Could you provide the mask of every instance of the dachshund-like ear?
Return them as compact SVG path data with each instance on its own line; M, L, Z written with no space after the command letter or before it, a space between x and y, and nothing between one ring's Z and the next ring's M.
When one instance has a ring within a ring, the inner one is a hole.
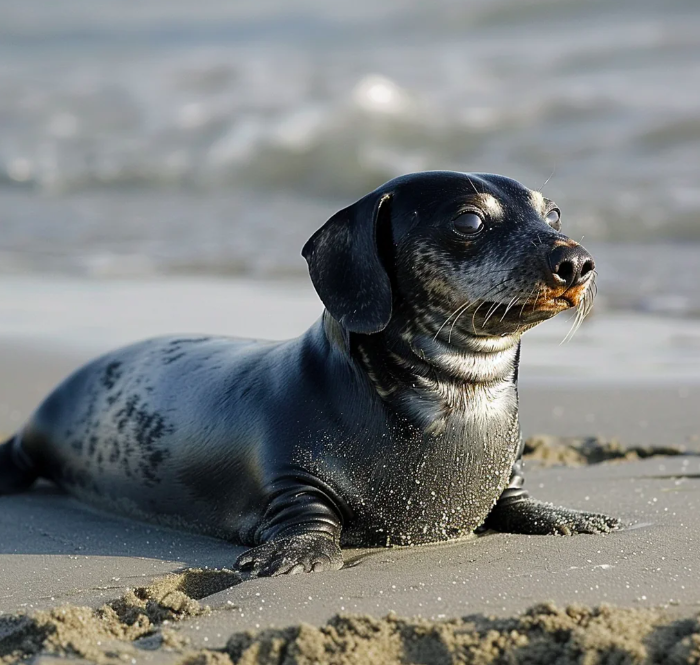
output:
M351 206L342 210L329 219L305 244L302 253L308 264L311 278L317 292L330 315L350 332L369 334L383 330L390 320L392 309L392 293L390 279L380 257L378 234L380 224L390 223L390 219L382 219L389 214L391 195L372 193ZM387 228L387 236L391 238L391 229Z

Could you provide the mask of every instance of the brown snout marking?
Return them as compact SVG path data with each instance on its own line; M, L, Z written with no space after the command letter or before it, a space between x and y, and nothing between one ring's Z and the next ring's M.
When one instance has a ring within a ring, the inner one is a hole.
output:
M539 295L533 304L537 310L554 311L561 311L573 307L578 307L584 295L584 293L588 285L583 284L578 286L568 288L553 288L548 286L541 289Z
M573 287L572 287L565 291L560 297L565 298L570 301L573 307L578 307L581 301L588 286L588 283Z

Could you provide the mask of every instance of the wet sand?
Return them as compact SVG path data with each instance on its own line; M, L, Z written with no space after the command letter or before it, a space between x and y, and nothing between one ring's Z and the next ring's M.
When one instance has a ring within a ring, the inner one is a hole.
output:
M568 506L614 513L626 521L627 529L606 536L534 537L492 533L451 544L418 548L345 552L346 567L339 572L247 581L220 591L210 585L197 593L191 580L179 602L197 601L209 611L188 611L145 627L137 642L127 647L123 628L105 628L83 605L94 609L155 581L162 587L164 576L187 568L229 568L241 550L221 541L138 523L91 510L45 483L26 494L0 499L0 652L7 656L20 613L49 612L39 616L52 635L67 635L55 627L68 619L84 635L101 635L116 651L145 662L180 662L185 651L227 649L254 664L262 653L284 647L301 654L296 662L313 662L313 649L341 649L340 642L384 654L376 662L397 662L407 634L439 633L444 644L463 654L466 642L481 650L489 630L501 636L507 649L514 630L533 640L530 615L495 625L482 618L467 626L428 628L420 621L382 621L368 633L367 619L303 633L267 633L259 638L230 637L239 631L281 628L302 622L321 627L339 612L382 617L388 613L438 622L470 615L513 617L540 603L553 600L561 609L575 602L592 607L607 603L635 610L594 616L580 609L570 614L539 608L532 615L551 626L569 623L570 633L593 647L618 648L609 639L633 625L631 651L672 634L677 636L679 660L657 662L684 662L698 628L654 628L700 612L700 456L700 420L697 416L700 382L683 378L617 383L588 376L582 381L548 381L545 375L522 381L522 426L526 434L616 438L625 446L683 446L689 454L587 465L541 467L531 462L527 482L532 493L539 498ZM81 344L66 345L64 333L13 335L5 329L0 342L0 431L13 430L52 385L85 358L100 350L98 311L93 339L82 328ZM440 659L433 642L431 659L407 662L492 662ZM143 611L156 612L162 600L140 599ZM125 332L117 326L103 346ZM54 609L67 603L74 608L57 615ZM141 324L129 328L134 335L143 332ZM552 657L551 646L542 648L543 657ZM223 658L223 652L213 651L207 658ZM585 345L573 348L574 354L585 351ZM374 662L333 659L328 662ZM315 314L310 303L304 316Z

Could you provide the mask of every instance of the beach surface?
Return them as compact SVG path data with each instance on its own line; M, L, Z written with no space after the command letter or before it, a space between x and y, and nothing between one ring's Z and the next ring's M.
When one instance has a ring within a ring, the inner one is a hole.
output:
M525 337L521 389L521 412L524 435L587 436L618 439L623 445L682 446L687 454L571 467L530 464L526 483L535 497L571 507L613 513L625 521L625 529L605 536L537 537L492 533L449 544L405 549L345 551L346 568L338 572L244 581L233 576L190 595L212 611L187 615L173 625L192 648L222 649L233 632L306 623L319 626L338 613L358 613L381 617L388 613L437 621L475 614L509 617L543 601L594 606L605 603L640 609L661 608L672 617L692 617L700 612L700 425L697 410L700 396L699 323L689 320L602 313L584 325L572 342L558 346L567 329L566 322L552 321ZM85 360L111 347L151 335L184 331L281 338L301 333L322 310L308 286L242 283L219 280L140 282L82 282L63 279L53 282L26 280L0 281L0 292L8 315L0 325L0 431L13 432L54 384ZM217 540L134 522L92 510L46 483L39 483L30 493L0 498L0 614L5 618L64 605L96 607L175 572L193 568L229 569L242 549ZM153 652L131 646L145 663Z

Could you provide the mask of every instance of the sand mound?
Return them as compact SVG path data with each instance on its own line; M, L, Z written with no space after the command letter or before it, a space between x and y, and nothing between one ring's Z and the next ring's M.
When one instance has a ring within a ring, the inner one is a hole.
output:
M638 446L626 447L615 439L606 440L599 437L572 438L543 435L539 435L527 439L525 443L524 454L525 459L536 462L544 466L562 465L575 466L580 466L610 461L634 461L654 456L671 456L689 454L682 446Z
M574 605L562 610L550 604L537 605L516 618L496 619L477 615L449 621L406 620L391 615L379 620L368 616L336 616L320 629L304 624L288 628L233 634L222 651L193 649L168 623L202 614L208 611L182 589L195 594L212 593L239 580L229 571L191 571L167 577L148 587L137 589L98 610L67 606L29 616L11 616L0 621L0 663L12 663L37 654L81 657L97 663L137 662L149 651L153 662L186 665L228 664L243 665L450 665L455 664L488 665L700 665L700 618L670 621L662 612L648 609L622 609L604 606L594 609Z
M618 609L604 606L596 609L572 606L564 610L545 604L532 608L517 618L495 619L478 616L445 622L409 621L390 616L379 620L364 616L338 616L321 629L305 626L236 635L229 640L226 650L236 665L310 665L315 662L333 665L358 665L370 663L385 665L415 664L526 665L617 665L643 663L674 665L700 664L700 621L686 620L667 623L661 613L651 610Z
M0 663L14 663L22 658L41 653L77 656L99 663L117 662L136 651L129 643L136 642L136 647L150 650L162 647L181 651L187 644L174 632L166 627L169 623L200 615L208 611L196 601L240 582L240 576L235 572L193 569L162 578L149 586L133 589L120 598L95 610L88 607L64 606L30 615L18 615L0 618Z

